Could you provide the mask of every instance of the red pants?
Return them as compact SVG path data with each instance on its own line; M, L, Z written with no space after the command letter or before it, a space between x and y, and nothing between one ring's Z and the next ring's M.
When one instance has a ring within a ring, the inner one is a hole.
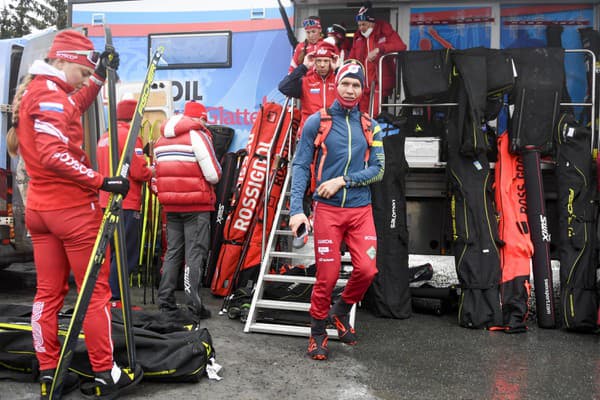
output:
M37 290L34 300L31 322L34 346L41 370L56 368L60 352L60 343L58 339L58 313L62 307L69 288L68 283L69 271L73 272L78 289L82 284L101 221L102 214L98 204L94 204L53 211L26 210L26 224L32 238L37 276ZM110 370L113 366L110 310L108 304L111 294L108 282L110 258L108 254L99 274L83 324L86 344L92 369L96 372Z
M355 208L343 208L316 202L314 208L314 238L316 269L316 281L312 292L310 313L313 318L321 320L327 318L331 303L331 296L341 268L340 249L342 241L346 243L352 259L353 269L351 276L342 294L342 298L348 305L360 302L378 271L376 265L376 257L377 241L371 206L367 206Z

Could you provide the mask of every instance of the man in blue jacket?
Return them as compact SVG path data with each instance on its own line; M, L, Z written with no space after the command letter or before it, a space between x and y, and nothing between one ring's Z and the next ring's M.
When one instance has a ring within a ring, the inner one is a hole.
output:
M331 118L331 126L322 145L317 149L314 144L317 134L323 134L321 113L315 113L306 120L292 166L292 182L289 226L295 234L302 224L310 230L310 223L302 208L302 201L311 173L315 182L314 203L314 243L317 272L311 299L311 333L307 354L315 360L326 360L328 355L326 325L328 318L334 324L343 343L353 345L357 342L356 334L349 322L349 313L352 305L361 300L377 272L376 263L377 241L371 206L371 195L369 185L382 179L384 171L384 156L379 126L374 120L368 119L370 130L365 129L362 116L358 108L364 86L364 71L360 63L351 62L341 67L336 76L336 99L328 111ZM340 262L340 247L343 240L346 244L352 257L353 272L340 298L330 310L332 292L339 277ZM313 156L316 151L317 156L313 163Z

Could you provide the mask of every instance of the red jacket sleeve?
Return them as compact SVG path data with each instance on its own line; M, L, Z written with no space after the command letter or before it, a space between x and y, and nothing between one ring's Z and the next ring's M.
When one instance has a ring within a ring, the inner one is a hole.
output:
M386 53L402 51L406 50L406 46L396 31L392 27L388 22L382 21L381 24L381 37L386 37L385 42L380 43L376 46L380 49L380 56Z
M73 181L85 186L97 189L102 185L103 179L102 175L92 169L89 163L86 153L80 147L69 140L69 129L76 129L72 119L80 118L80 114L66 103L70 102L65 97L57 99L56 92L48 92L38 97L37 101L30 111L31 118L34 122L34 143L42 165L62 177ZM62 99L62 109L44 109L39 105L45 102L59 105Z
M131 168L130 175L131 179L141 182L149 182L153 176L152 171L147 165L146 159L143 153L143 144L141 138L137 137L136 143L134 152L131 163Z
M137 136L134 151L132 156L129 174L129 178L139 182L144 182L149 181L152 177L152 173L146 162L143 152L143 145L140 137ZM129 124L125 123L119 123L118 129L119 141L119 153L122 154L129 131Z
M83 114L90 106L94 101L100 90L102 86L103 81L95 74L90 77L89 81L89 85L83 87L70 96L74 102L76 107L78 107L80 112Z

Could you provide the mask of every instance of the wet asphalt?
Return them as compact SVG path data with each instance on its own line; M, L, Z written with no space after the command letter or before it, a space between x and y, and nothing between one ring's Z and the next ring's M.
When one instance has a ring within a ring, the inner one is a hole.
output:
M360 342L351 348L333 340L329 343L330 359L321 363L305 357L307 339L299 337L244 333L242 323L216 314L223 301L204 291L204 299L214 316L202 323L211 333L218 363L223 366L221 382L203 378L199 383L187 384L142 382L133 393L122 397L128 399L199 399L220 400L321 399L325 400L392 399L483 399L506 400L533 399L600 399L600 367L599 336L594 334L579 334L558 330L539 329L530 320L528 333L510 335L505 333L461 328L457 324L456 311L440 316L414 313L411 318L404 320L380 319L363 310L358 311L356 326ZM31 264L18 264L0 272L0 303L32 304L35 285L35 275ZM38 399L38 384L0 380L0 400ZM133 288L132 295L134 303L142 305L143 289ZM68 400L81 398L76 392L63 397ZM72 290L67 302L75 302ZM156 306L149 304L143 307L154 310Z

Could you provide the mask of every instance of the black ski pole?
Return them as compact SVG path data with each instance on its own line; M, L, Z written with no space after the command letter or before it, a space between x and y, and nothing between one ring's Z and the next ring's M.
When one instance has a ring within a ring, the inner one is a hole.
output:
M126 250L126 241L122 215L123 215L122 209L117 222L113 240L115 255L121 302L126 346L129 368L133 371L135 370L136 356L131 314L131 299L128 282L129 270ZM111 67L107 67L107 81L108 103L110 158L109 162L111 176L116 175L116 170L119 158L118 133L116 105L116 71ZM105 26L105 47L107 51L114 51L112 40L112 35L110 27ZM129 132L137 139L138 131Z
M55 400L60 399L64 379L73 357L77 341L95 284L106 254L106 248L115 230L121 209L123 196L119 194L111 194L96 239L74 309L67 333L63 344L50 391L49 400ZM139 99L117 171L121 177L127 178L136 140L133 133L139 131L143 117L144 109L148 99L156 68L164 50L161 46L154 54L148 68Z
M298 44L298 41L295 35L291 26L286 12L280 0L278 0L279 8L281 16L285 26L289 42L293 49L295 49Z

